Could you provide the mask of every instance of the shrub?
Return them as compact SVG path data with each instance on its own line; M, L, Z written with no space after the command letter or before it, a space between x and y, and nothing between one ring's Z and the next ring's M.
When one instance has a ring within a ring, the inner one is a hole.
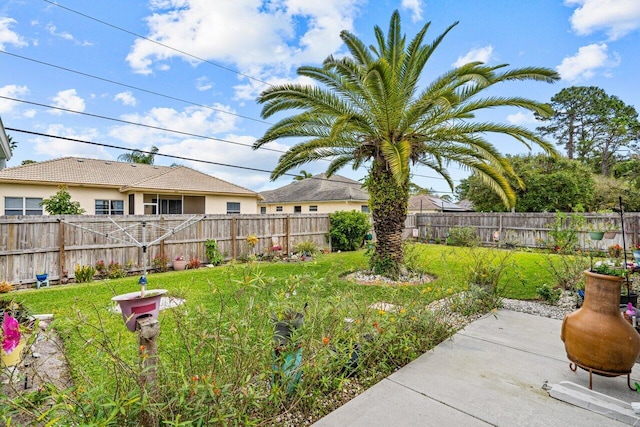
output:
M548 234L550 238L545 245L552 251L566 253L575 251L579 246L579 234L586 221L584 216L578 213L573 213L569 216L565 213L561 212L557 212L556 217L553 223L549 224L550 229Z
M540 297L542 299L552 304L556 304L559 300L562 294L562 290L556 287L551 287L547 284L543 284L543 285L537 288L536 291Z
M217 241L213 239L205 240L204 246L205 244L205 254L208 259L210 264L216 265L220 265L224 260L223 256L220 251L218 247Z
M449 231L449 236L447 239L447 245L460 246L473 247L479 245L479 238L474 227L468 226L460 227L462 226L452 227Z
M127 272L125 268L120 263L111 261L107 268L107 277L111 279L113 279L122 278L127 276Z
M95 268L97 272L100 276L105 277L107 276L107 267L104 262L103 260L96 261Z
M584 270L588 269L590 265L590 258L581 253L574 255L567 255L547 254L546 259L546 264L540 266L546 269L555 279L556 286L566 290L576 289L584 280Z
M304 254L313 255L317 253L318 252L318 248L314 241L301 241L296 244L294 248L294 252L300 254Z
M156 254L152 260L152 265L155 270L159 272L164 272L168 271L169 261L168 257L166 255L162 254Z
M507 269L515 274L518 272L518 266L509 260L514 252L510 251L492 249L475 248L469 250L469 257L473 262L469 269L467 278L472 288L476 287L482 289L489 294L495 294L499 293L499 283L501 279L506 273Z
M330 222L330 231L331 245L333 250L350 251L356 250L361 247L366 234L370 229L369 216L363 213L354 211L340 211L329 214Z
M14 288L12 283L5 281L7 280L2 280L2 282L0 282L0 293L7 293L13 290L13 288Z
M190 269L197 269L201 267L201 262L198 257L191 257L187 265L187 268Z
M91 282L96 272L96 268L90 265L81 266L82 265L77 264L74 271L75 275L75 282L80 283Z

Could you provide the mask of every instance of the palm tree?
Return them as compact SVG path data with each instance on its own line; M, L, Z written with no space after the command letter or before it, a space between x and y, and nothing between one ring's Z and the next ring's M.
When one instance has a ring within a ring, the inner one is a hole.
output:
M369 170L366 180L377 241L370 263L372 271L394 277L401 272L403 263L402 232L406 216L411 166L426 166L442 176L453 190L453 182L446 168L451 163L476 172L500 195L506 205L514 205L516 195L505 177L512 176L520 183L509 163L487 139L487 133L506 134L527 146L539 145L545 152L556 155L553 146L532 132L520 126L472 120L476 111L502 106L520 107L544 116L551 114L550 108L545 104L519 97L478 97L482 91L502 82L525 80L552 82L560 78L557 73L547 68L534 67L506 70L506 65L488 66L478 61L447 71L425 87L420 86L421 74L430 57L446 35L457 23L452 24L429 45L422 42L431 23L426 24L406 46L406 36L401 34L400 16L397 10L392 13L387 37L377 25L374 29L377 45L367 48L362 41L348 31L341 31L341 37L351 55L344 57L329 56L321 67L303 66L298 69L298 74L316 81L318 85L286 84L271 87L262 92L257 101L263 104L262 117L266 118L286 110L296 110L295 114L282 119L270 127L254 145L254 150L267 143L286 137L305 138L281 156L270 177L274 180L291 169L318 159L331 159L326 173L330 175L349 164L355 169L365 165Z
M118 156L118 160L132 163L145 164L154 164L154 159L159 150L154 144L148 152L144 152L140 150L134 150L128 153L124 153Z
M310 178L313 176L312 174L304 170L301 170L299 174L294 176L293 179L293 180L300 181L305 179Z

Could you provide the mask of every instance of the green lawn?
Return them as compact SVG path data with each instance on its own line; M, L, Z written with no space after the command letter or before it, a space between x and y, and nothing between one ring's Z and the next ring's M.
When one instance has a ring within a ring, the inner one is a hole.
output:
M65 349L76 388L54 393L59 403L43 418L49 420L61 411L66 418L90 419L105 425L136 425L140 410L152 408L170 425L179 425L179 420L200 420L203 424L222 423L254 424L292 409L321 416L317 407L318 393L330 394L340 389L345 378L344 367L357 347L361 355L358 370L360 383L369 386L455 332L452 326L433 318L424 308L432 301L468 289L470 273L490 264L505 267L498 288L504 297L528 299L537 298L536 288L545 282L553 286L555 278L548 264L561 258L538 253L416 244L406 252L410 263L436 277L435 281L423 285L365 286L344 281L343 274L366 268L367 261L364 252L324 254L306 262L241 264L148 275L148 289L167 289L171 294L187 299L181 308L162 311L160 315L161 333L159 340L161 403L153 404L137 399L140 393L136 379L140 371L136 335L127 331L120 316L110 311L112 296L139 290L138 277L61 286L8 294L3 298L15 298L37 313L54 313L56 328L64 340ZM273 362L272 317L287 307L301 312L305 306L305 322L299 336L299 345L304 351L304 380L291 397L285 388L269 387ZM392 313L369 309L370 304L381 301L397 305L403 309Z

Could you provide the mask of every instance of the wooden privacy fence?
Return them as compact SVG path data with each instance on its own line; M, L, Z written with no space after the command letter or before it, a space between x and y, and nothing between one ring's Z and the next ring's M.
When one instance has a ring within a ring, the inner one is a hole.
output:
M311 214L277 215L208 215L204 216L176 215L153 216L131 215L111 218L103 216L0 216L0 281L4 279L18 287L36 282L35 274L48 273L50 281L58 281L65 271L73 279L76 265L95 265L97 261L116 262L133 270L140 270L143 263L143 249L139 243L150 243L170 233L156 244L147 247L146 264L151 267L153 258L158 255L166 255L170 261L181 255L188 261L192 256L206 262L204 242L211 239L217 240L220 252L227 258L235 258L243 254L266 252L276 242L281 246L283 253L289 253L300 241L313 241L319 248L328 247L329 214ZM246 239L252 233L260 239L252 250L248 247Z
M418 230L418 237L428 240L440 239L444 242L451 228L469 226L475 228L482 245L493 245L497 243L494 237L498 237L499 242L507 241L521 247L539 247L550 239L549 233L552 229L551 225L556 219L556 213L424 213L416 215L415 226ZM620 215L615 213L608 214L582 214L585 218L587 231L590 224L607 222L611 224L617 232L614 238L600 241L591 241L586 230L579 232L580 247L588 249L606 250L608 246L616 244L623 244ZM640 243L640 213L636 212L624 213L626 249L633 248L633 243ZM411 223L407 221L406 226ZM567 218L572 214L568 213Z

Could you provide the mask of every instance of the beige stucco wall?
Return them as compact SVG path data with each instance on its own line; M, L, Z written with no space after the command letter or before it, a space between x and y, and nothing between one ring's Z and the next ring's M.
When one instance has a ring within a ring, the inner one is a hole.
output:
M254 214L259 213L257 205L257 198L253 197L225 196L206 196L206 203L207 213L218 214L227 214L227 202L233 202L240 203L241 214Z
M79 202L81 207L90 215L95 215L95 200L124 200L124 215L129 213L129 193L122 193L116 189L88 187L79 187L71 186L66 189L71 196L71 200ZM21 184L14 184L0 183L0 215L4 215L5 207L5 197L14 197L49 198L58 191L57 185ZM240 202L241 214L254 214L259 213L256 197L206 195L205 200L205 214L226 214L227 202ZM143 193L135 193L135 214L141 215L144 211ZM198 203L189 205L195 209ZM173 192L171 197L176 196ZM43 214L48 214L43 210Z
M355 210L361 213L362 209L362 206L368 206L366 201L340 201L342 202L333 201L331 202L307 202L285 203L258 203L258 213L261 206L267 206L267 214L288 213L294 213L294 206L301 206L303 214L314 213L330 213L338 211L348 211ZM317 206L318 210L312 213L309 209L310 206ZM282 206L283 210L279 213L276 209L277 206Z
M85 209L86 213L91 215L95 214L95 200L125 200L125 213L127 210L127 196L114 189L89 188L85 187L68 187L67 191L69 192L72 201L76 201L80 203L81 208ZM4 214L5 204L5 197L25 197L46 199L52 196L59 190L57 186L53 185L15 185L0 183L0 214ZM43 210L43 214L47 215L46 211Z

